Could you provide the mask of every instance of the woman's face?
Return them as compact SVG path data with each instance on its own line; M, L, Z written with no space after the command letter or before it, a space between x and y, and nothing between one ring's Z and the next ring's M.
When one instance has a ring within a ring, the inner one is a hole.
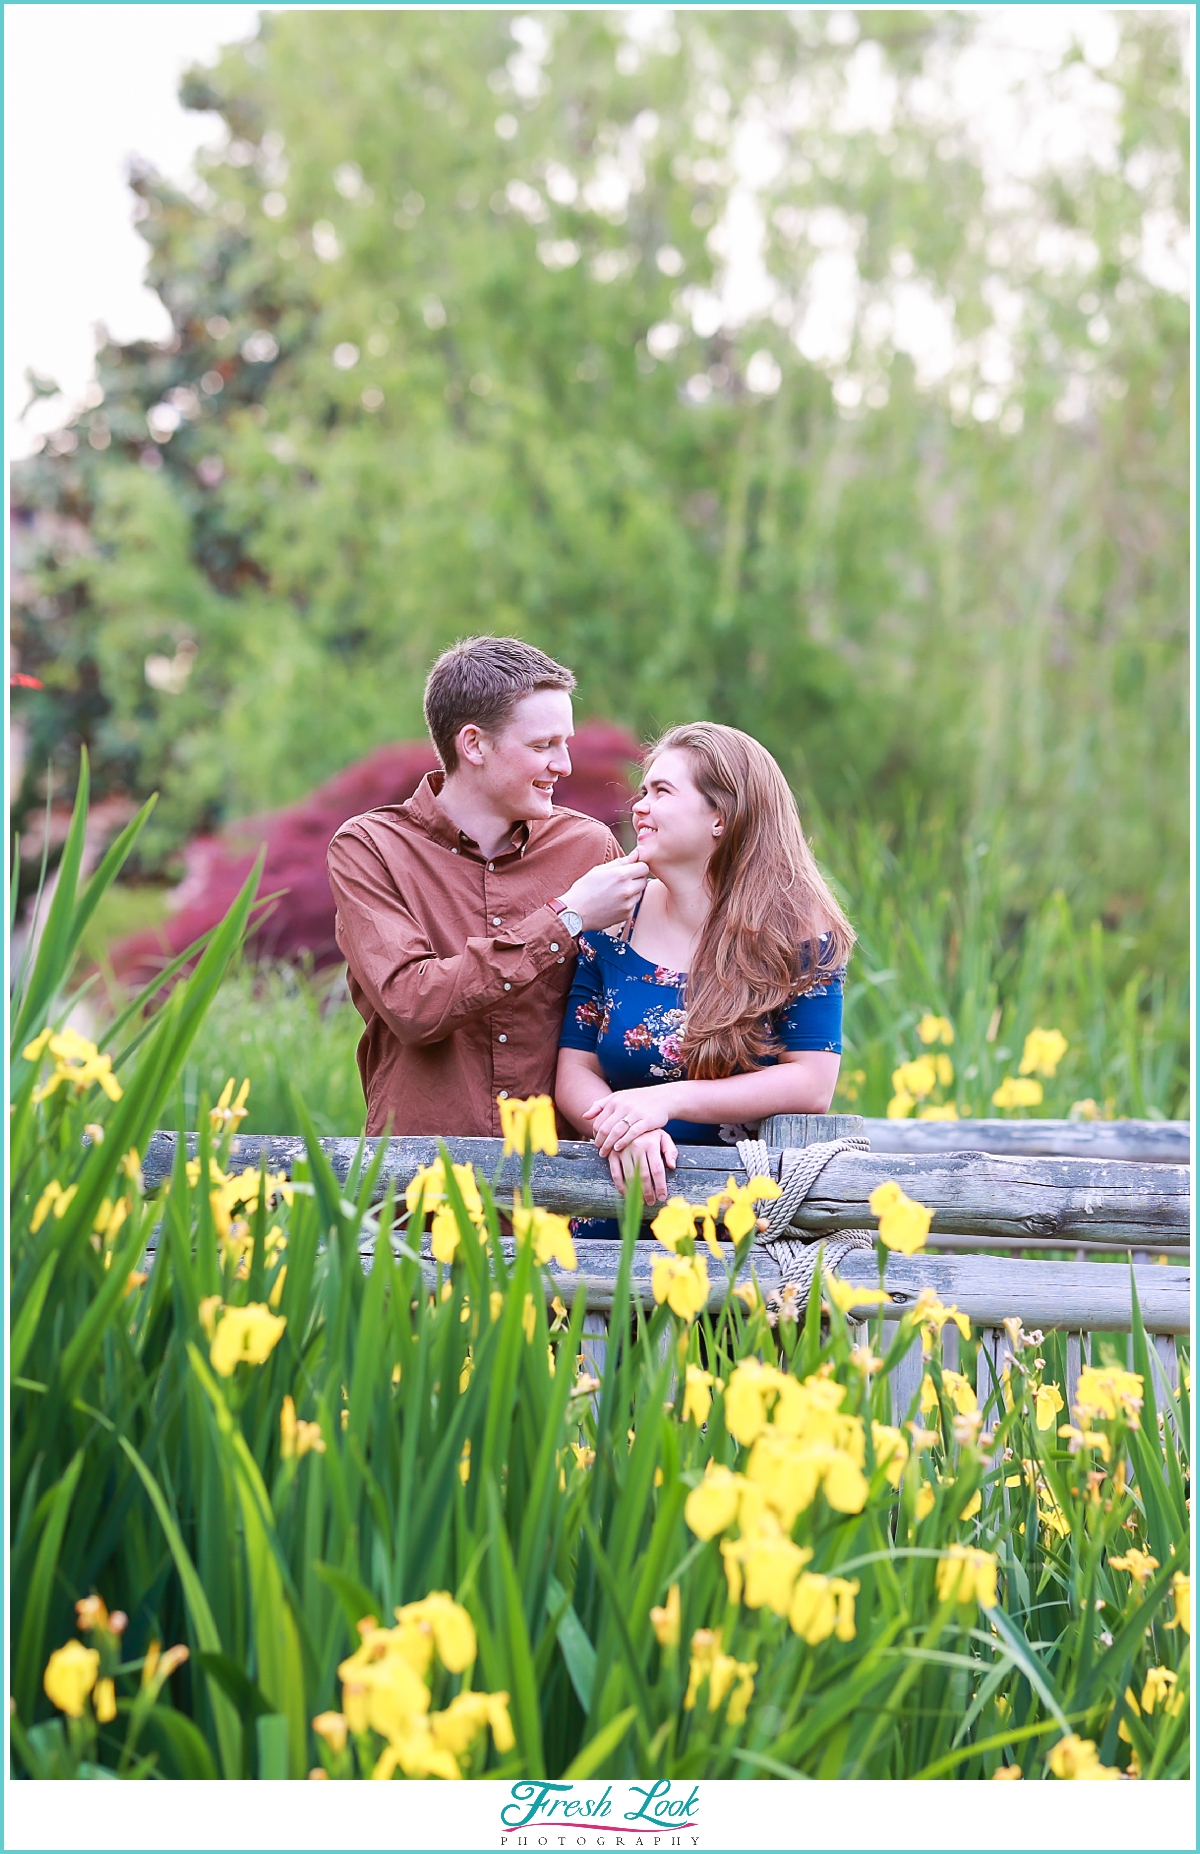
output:
M694 784L689 756L684 749L666 749L651 763L632 811L639 854L652 870L695 863L706 864L718 844L724 821Z

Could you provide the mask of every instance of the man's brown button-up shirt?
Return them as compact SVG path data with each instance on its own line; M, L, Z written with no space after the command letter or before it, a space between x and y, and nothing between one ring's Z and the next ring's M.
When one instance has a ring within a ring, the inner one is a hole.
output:
M336 940L348 962L351 996L366 1025L357 1056L367 1103L367 1134L499 1136L497 1097L552 1093L562 1015L575 964L575 944L549 904L589 869L623 854L607 826L575 812L557 808L551 818L516 826L510 848L490 860L454 825L437 801L443 774L428 775L409 802L363 814L340 827L328 850L328 871L337 909Z

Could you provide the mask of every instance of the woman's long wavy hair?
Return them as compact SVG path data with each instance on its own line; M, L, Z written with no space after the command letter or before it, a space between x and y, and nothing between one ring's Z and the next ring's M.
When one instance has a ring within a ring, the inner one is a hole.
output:
M819 871L803 832L794 798L775 760L761 744L736 728L714 723L693 723L669 729L647 752L643 762L647 775L654 760L668 748L686 752L697 789L723 819L724 828L709 865L710 910L693 959L687 986L687 1018L680 1048L691 1078L719 1078L756 1067L779 1051L765 1016L845 965L856 935ZM829 934L818 968L818 940Z

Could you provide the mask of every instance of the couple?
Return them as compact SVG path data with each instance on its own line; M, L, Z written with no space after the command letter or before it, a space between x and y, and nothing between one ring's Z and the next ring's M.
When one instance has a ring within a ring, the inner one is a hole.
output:
M561 1124L595 1141L619 1190L640 1170L647 1201L665 1201L679 1144L734 1142L767 1115L827 1112L840 1063L842 985L854 933L815 865L783 775L764 747L736 729L706 722L671 728L648 752L633 815L638 845L626 855L605 825L553 804L555 782L571 772L572 672L521 640L483 637L462 641L437 659L425 689L425 716L443 771L427 776L411 800L350 819L333 838L327 860L352 997L366 1025L358 1050L370 1134L499 1136L498 1099L553 1093ZM576 1227L582 1236L607 1233L594 1222Z

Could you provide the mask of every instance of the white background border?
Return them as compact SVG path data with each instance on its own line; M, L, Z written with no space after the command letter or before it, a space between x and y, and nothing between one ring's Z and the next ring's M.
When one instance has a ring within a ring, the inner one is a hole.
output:
M256 1850L512 1850L524 1854L606 1847L706 1854L735 1850L981 1850L1193 1850L1197 1847L1195 1783L1008 1784L963 1786L833 1782L795 1786L772 1782L701 1782L696 1830L597 1835L575 1827L528 1834L524 1850L517 1834L502 1834L500 1810L511 1801L512 1785L482 1781L458 1785L430 1782L334 1785L154 1783L5 1783L4 1848L18 1850L252 1849ZM603 1794L603 1782L573 1785L576 1794Z

